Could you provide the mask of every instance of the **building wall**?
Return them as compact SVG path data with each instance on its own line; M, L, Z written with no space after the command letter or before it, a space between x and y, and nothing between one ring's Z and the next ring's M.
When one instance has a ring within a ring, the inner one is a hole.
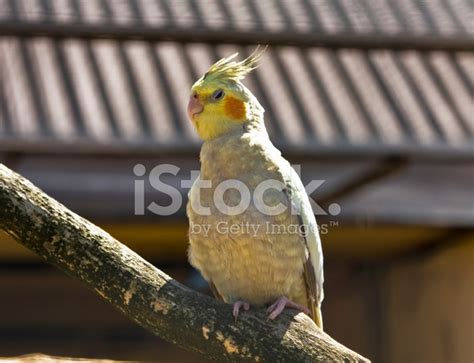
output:
M339 261L336 266L331 266L331 257L327 259L326 280L326 297L323 308L326 331L337 340L376 362L396 363L400 362L413 363L458 363L474 361L474 274L474 239L467 235L463 240L447 240L436 248L384 262L356 264L345 261Z
M474 361L474 240L466 240L450 247L448 241L445 248L428 256L395 264L388 270L385 283L386 313L385 317L387 322L385 360L390 363L403 362L457 363Z

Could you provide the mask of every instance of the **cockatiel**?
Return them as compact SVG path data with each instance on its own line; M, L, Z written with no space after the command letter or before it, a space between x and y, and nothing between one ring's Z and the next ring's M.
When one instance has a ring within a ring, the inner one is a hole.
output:
M299 176L270 140L264 124L264 109L250 91L240 81L256 67L263 53L257 49L251 56L240 62L232 61L236 54L218 61L193 85L187 111L190 120L204 142L200 153L201 173L190 190L187 211L190 222L189 245L189 258L191 265L198 269L209 284L215 296L233 305L233 314L236 319L241 309L248 310L251 305L268 305L269 319L274 319L287 307L307 313L322 329L321 303L323 299L323 254L316 222L309 200Z

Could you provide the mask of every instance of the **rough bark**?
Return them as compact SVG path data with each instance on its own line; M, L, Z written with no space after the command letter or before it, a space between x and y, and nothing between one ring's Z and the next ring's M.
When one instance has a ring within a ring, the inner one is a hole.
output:
M367 360L337 342L323 332L305 315L289 310L275 321L267 321L265 311L244 312L235 323L230 306L185 287L159 270L95 225L72 212L19 175L0 164L0 227L22 244L65 272L80 280L141 326L166 340L209 359L220 361L247 362L334 362L343 361L366 362Z
M0 362L5 363L133 363L130 361L121 361L102 359L77 358L65 357L53 356L41 354L27 354L22 356L10 357L0 357Z

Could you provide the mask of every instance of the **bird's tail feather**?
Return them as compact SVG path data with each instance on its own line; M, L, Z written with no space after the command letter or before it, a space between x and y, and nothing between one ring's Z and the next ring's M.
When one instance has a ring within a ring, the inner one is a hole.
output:
M317 326L322 330L323 330L323 321L321 309L320 307L313 307L312 310L312 317Z

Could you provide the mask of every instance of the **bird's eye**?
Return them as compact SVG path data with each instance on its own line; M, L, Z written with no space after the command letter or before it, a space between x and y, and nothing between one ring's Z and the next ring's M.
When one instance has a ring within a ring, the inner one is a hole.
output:
M223 98L224 96L224 91L221 89L219 89L215 91L212 95L212 99L215 100L219 100Z

